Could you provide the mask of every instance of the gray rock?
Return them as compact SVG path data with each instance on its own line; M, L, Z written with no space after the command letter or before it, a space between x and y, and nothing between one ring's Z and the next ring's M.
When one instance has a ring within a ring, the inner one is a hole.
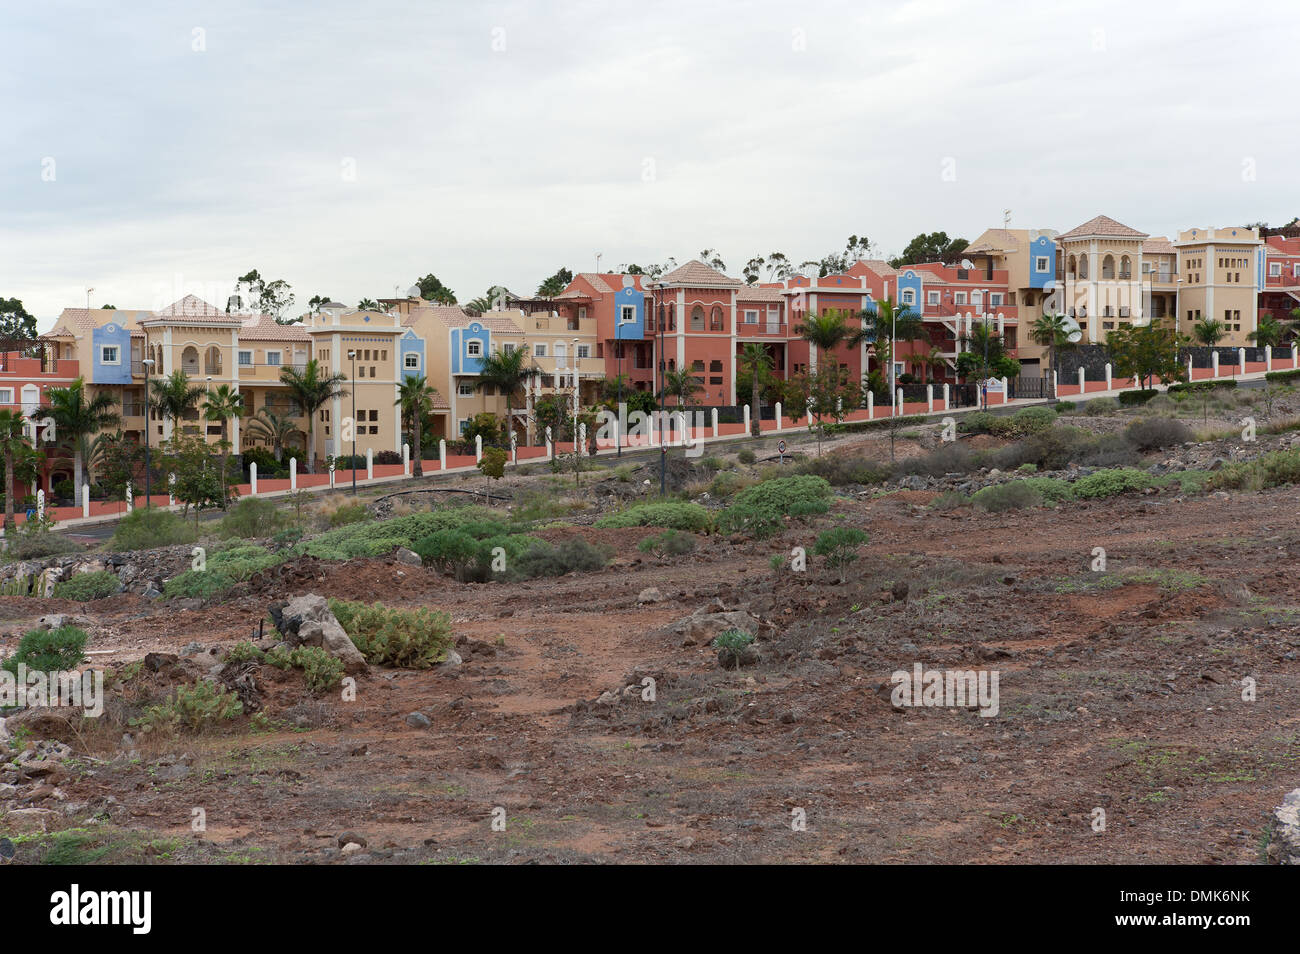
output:
M409 712L405 720L408 725L417 728L428 728L431 724L431 720L421 712Z
M660 590L656 587L647 587L638 593L637 602L640 604L655 603L663 601L664 597Z
M1300 789L1295 789L1285 796L1282 803L1273 813L1273 829L1267 851L1270 862L1282 865L1300 865Z
M287 602L274 604L269 608L273 622L291 648L300 645L319 646L344 662L347 673L365 673L369 668L364 657L350 639L329 608L325 598L315 594L305 594Z
M419 555L407 548L400 547L394 552L394 557L397 562L405 565L418 566L422 565L422 561Z
M366 838L355 832L349 830L339 834L336 839L336 843L339 848L345 849L348 844L354 844L362 848L366 847L368 843Z
M440 668L454 668L463 664L463 659L455 649L449 648L446 653L444 661L440 664Z

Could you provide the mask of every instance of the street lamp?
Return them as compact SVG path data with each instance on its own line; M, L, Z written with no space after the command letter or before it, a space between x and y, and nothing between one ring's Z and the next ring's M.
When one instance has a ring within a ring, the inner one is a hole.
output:
M664 307L658 293L663 290L662 282L652 282L652 309L656 310L658 340L657 355L659 384L658 419L659 443L661 450L660 471L661 497L666 496L666 449L663 430L664 417L666 364L664 356L664 328L665 322Z
M623 323L620 312L615 314L615 345L617 365L617 383L616 426L616 456L621 458L622 403L622 363L623 351L621 330ZM642 297L642 309L645 301Z
M575 455L580 455L580 450L578 446L579 438L580 388L578 347L580 339L575 336L572 340L573 350L573 384L574 388L573 407L573 437L575 448Z
M145 381L144 390L145 405L143 409L145 424L145 457L146 509L150 508L151 472L150 441L150 432L151 428L149 399L150 375L150 370L156 362L152 359L146 357L142 362L145 372L144 377Z
M357 495L356 476L357 463L356 456L356 438L358 426L356 418L356 376L355 372L357 351L349 349L348 356L351 361L351 370L352 388L351 386L352 428L353 432L351 461L352 481L352 493L354 497Z

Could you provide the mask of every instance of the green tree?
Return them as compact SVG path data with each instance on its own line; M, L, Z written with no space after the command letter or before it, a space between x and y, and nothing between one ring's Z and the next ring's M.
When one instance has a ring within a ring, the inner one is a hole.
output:
M117 402L107 392L102 392L87 400L84 378L79 378L68 386L48 389L49 411L55 422L58 439L70 445L73 453L74 481L74 503L78 506L82 505L84 463L88 440L101 431L121 424L121 416L113 410Z
M848 313L840 309L830 308L822 314L810 314L806 316L803 323L795 327L794 331L800 338L830 357L834 361L833 352L842 345L851 341L855 333L848 323Z
M436 276L431 273L419 279L415 282L419 289L421 298L438 304L449 305L454 305L458 302L455 293L441 282Z
M816 267L820 277L844 272L858 259L867 257L874 246L866 236L850 235L843 251L830 253L819 260L807 260L801 263L801 268Z
M743 277L748 284L753 285L761 281L769 282L786 280L795 274L795 266L783 252L774 252L766 256L755 256L746 263L743 270Z
M15 464L15 457L30 446L27 442L24 432L24 417L22 413L11 409L3 408L0 412L0 454L3 458L5 483L4 492L4 512L3 527L7 537L12 537L16 529L14 504Z
M1183 380L1186 373L1178 354L1180 337L1171 327L1153 320L1150 324L1139 327L1125 325L1108 333L1107 342L1115 375L1122 378L1131 377L1141 382L1144 389L1150 387L1150 379L1157 376L1162 384Z
M409 421L415 458L412 464L412 477L423 477L422 464L423 451L422 428L424 419L432 413L433 405L433 396L438 392L429 385L425 376L412 375L403 377L398 386L398 398L395 403L400 406L403 420Z
M236 280L235 292L227 301L226 313L241 312L247 310L272 316L277 323L290 324L297 319L282 320L283 314L293 305L295 298L287 281L281 280L265 281L256 268Z
M503 350L482 357L475 387L479 389L489 386L499 389L506 399L506 421L507 435L513 427L513 396L524 387L524 383L541 375L540 369L532 363L529 351L521 346L508 351Z
M771 355L763 345L758 343L745 343L737 359L737 369L741 381L748 381L751 389L751 434L756 437L760 435L761 429L760 425L759 402L761 388L770 381L774 368L774 363Z
M124 500L126 487L136 483L144 469L144 447L135 442L126 440L120 431L112 435L102 434L96 438L94 449L98 458L99 485L110 500Z
M1259 316L1256 330L1248 334L1247 338L1253 342L1258 347L1276 347L1280 344L1285 330L1284 326L1270 315Z
M827 565L838 571L840 584L846 583L847 567L858 558L857 549L868 541L868 534L853 527L836 527L819 534L814 546L814 554L825 557Z
M573 280L573 272L562 266L556 273L542 281L538 287L536 294L542 297L553 298L561 294L564 290Z
M319 313L321 306L327 303L331 300L329 296L317 295L311 298L308 303L309 307L313 313Z
M850 378L847 371L834 362L821 363L814 371L796 376L791 382L791 387L787 393L800 399L809 417L809 429L817 436L818 456L821 456L823 441L850 411L860 406L862 399L861 389L858 383Z
M262 441L270 445L277 462L282 462L284 448L294 441L295 436L304 434L291 415L280 415L264 407L250 418L245 426L245 435L251 439Z
M1228 333L1226 326L1223 322L1213 318L1206 318L1195 323L1193 327L1193 338L1200 344L1211 347L1217 345Z
M346 396L350 392L343 386L347 379L343 373L325 374L317 360L311 358L301 370L288 366L281 367L280 381L288 387L292 398L305 415L307 422L306 468L308 473L315 473L314 434L315 420L321 408L334 399Z
M497 447L488 447L483 450L483 454L477 465L481 473L493 481L499 481L504 475L505 465L508 459L508 454L504 449ZM489 504L491 499L489 490L488 499Z
M891 267L898 268L905 265L935 262L950 264L957 261L962 252L969 246L968 240L960 238L950 239L944 231L919 234L909 242L901 255L890 260Z
M19 298L0 298L0 340L35 340L37 336L37 327L36 318L27 312Z
M1073 346L1069 339L1071 328L1065 314L1042 314L1030 327L1030 337L1037 345L1048 348L1049 370L1057 371L1056 358L1060 351Z
M232 446L229 437L229 422L233 419L242 418L246 409L243 396L228 384L221 384L214 390L208 393L204 413L205 420L219 422L220 426L221 492L221 507L225 509L228 499L228 489L226 480Z
M664 372L663 390L666 397L675 397L678 408L690 402L697 392L702 391L704 388L691 369L671 369Z
M190 384L188 376L182 370L176 370L171 375L150 380L150 394L148 402L150 408L156 411L166 419L172 421L174 432L179 432L181 422L187 413L196 410L207 392L202 386Z
M379 304L374 300L369 298L363 298L358 302L357 309L359 311L379 311Z
M175 475L176 480L171 490L177 500L184 504L186 514L193 506L196 529L201 510L221 507L224 502L224 480L215 463L209 447L202 437L177 435L164 446L163 467L166 472Z

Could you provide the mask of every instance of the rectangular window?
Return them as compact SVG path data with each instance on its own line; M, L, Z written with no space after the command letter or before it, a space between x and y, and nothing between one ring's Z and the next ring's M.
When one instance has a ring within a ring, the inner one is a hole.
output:
M954 302L958 305L963 305L967 304L967 292L956 292Z
M1049 270L1049 257L1045 256L1040 256L1035 258L1035 270L1039 272L1045 272Z
M250 350L240 350L238 353L238 365L242 367L251 367L253 364L253 352Z
M476 339L470 339L466 345L466 355L469 357L477 357L481 356L482 350L482 344L480 340Z
M940 291L927 291L927 304L932 305L938 305L940 302Z
M590 346L586 344L579 344L576 348L576 354L578 358L590 358Z
M634 323L636 319L636 309L634 305L624 305L620 307L620 323Z
M1000 306L1003 302L1003 297L1001 293L990 293L990 306Z
M418 370L420 366L420 357L418 353L407 353L404 357L404 368L412 370Z
M547 346L541 342L534 345L534 353L535 357L545 357L547 353Z
M902 294L902 303L905 304L910 305L914 304L915 298L913 289L905 289Z
M757 310L746 310L744 313L744 323L748 325L754 325L758 324L759 314Z
M458 394L463 397L473 396L475 388L473 384L465 383L461 383L458 387Z
M15 403L14 398L14 392L12 388L0 388L0 404L6 405Z
M266 364L269 366L280 366L281 362L281 352L277 351L266 351Z
M514 343L507 342L502 345L502 350L505 355L509 355L513 353L516 347Z
M120 363L119 354L119 348L116 346L102 346L101 351L101 363L107 365L116 365Z

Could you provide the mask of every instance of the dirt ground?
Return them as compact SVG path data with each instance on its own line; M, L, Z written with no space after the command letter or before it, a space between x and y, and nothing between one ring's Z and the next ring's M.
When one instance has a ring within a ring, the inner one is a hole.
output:
M255 578L222 602L186 612L124 594L87 606L50 600L41 610L91 615L96 664L112 665L197 642L214 651L250 636L272 600L303 592L449 610L464 664L431 672L376 670L360 678L356 702L309 696L298 677L262 667L265 710L285 728L140 741L133 755L115 740L88 740L76 771L59 787L78 812L41 816L46 831L74 826L129 860L329 863L618 862L1254 863L1261 859L1270 810L1300 782L1300 609L1292 580L1300 543L1294 488L1256 494L1180 496L1169 492L1009 514L927 510L930 491L839 497L833 510L872 539L844 585L810 552L816 531L795 523L776 541L738 542L702 536L695 554L662 566L635 549L648 530L563 529L614 548L616 560L601 572L511 584L464 584L390 560L292 564L284 576ZM927 668L998 671L1001 710L991 718L968 709L893 707L889 675L919 662ZM772 622L759 662L738 672L720 669L713 649L659 630L714 601ZM633 693L610 705L596 700L648 676L656 682L653 702ZM29 601L0 597L0 619L11 628L31 613ZM807 546L808 571L772 570L770 559ZM338 835L357 832L366 848L344 857ZM1095 546L1106 549L1107 572L1090 570ZM657 587L664 600L641 606L638 593ZM190 829L196 807L206 812L206 832ZM406 724L416 710L432 720L426 729ZM1244 677L1255 680L1256 698L1243 702ZM496 808L504 809L505 831L493 829Z

